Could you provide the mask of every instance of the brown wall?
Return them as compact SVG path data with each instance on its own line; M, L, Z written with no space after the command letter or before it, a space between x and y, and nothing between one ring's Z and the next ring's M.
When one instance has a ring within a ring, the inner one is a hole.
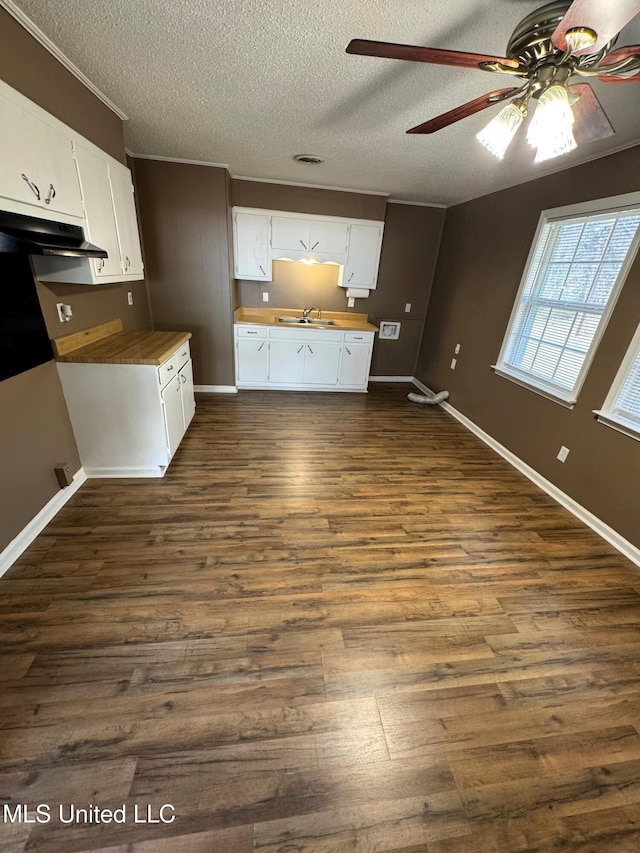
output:
M329 216L342 216L347 218L383 221L385 214L386 200L385 196L328 190L320 188L231 179L231 199L234 206L250 207Z
M432 389L449 389L451 404L528 464L633 543L640 547L640 530L638 524L638 483L640 479L640 443L595 421L592 410L600 408L640 319L640 256L634 263L588 374L575 408L570 410L498 376L489 368L497 359L541 210L640 190L640 147L632 149L448 209L416 376ZM455 343L462 344L455 372L449 369ZM555 458L562 444L571 450L564 465Z
M0 383L0 431L2 435L0 462L2 469L2 513L0 517L0 551L8 544L60 489L52 468L61 461L69 463L74 474L80 464L55 364L51 362ZM0 8L0 78L116 158L124 162L124 140L121 120L113 113L18 24L4 9ZM117 285L98 287L38 284L38 292L49 334L53 337L121 316L126 327L149 327L146 292L144 282L125 286ZM70 323L60 325L54 308L58 300L72 304L74 316ZM126 304L126 289L134 292L134 307L129 309Z
M195 381L199 385L234 385L232 290L231 286L228 175L225 169L153 160L134 159L135 180L145 254L146 270L155 329L191 330Z

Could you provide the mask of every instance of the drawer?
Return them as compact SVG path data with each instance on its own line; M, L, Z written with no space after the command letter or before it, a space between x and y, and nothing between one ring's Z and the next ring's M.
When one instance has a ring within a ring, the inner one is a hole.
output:
M341 341L343 332L329 329L311 329L307 326L297 327L292 328L290 327L283 328L279 327L278 328L272 327L270 331L270 340L298 340L308 342L314 341L317 342Z
M159 366L158 370L159 382L162 389L177 373L179 368L178 365L178 354L177 352Z
M187 362L191 358L190 351L190 345L188 341L183 344L180 347L176 352L173 357L177 358L177 365L178 369L182 368Z
M369 332L344 332L344 343L371 343L373 337L373 333Z
M257 325L236 325L236 334L237 338L248 338L267 339L268 327Z

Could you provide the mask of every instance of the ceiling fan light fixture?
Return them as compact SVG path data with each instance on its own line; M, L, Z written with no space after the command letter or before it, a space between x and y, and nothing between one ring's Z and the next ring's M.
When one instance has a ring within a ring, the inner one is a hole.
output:
M576 149L577 145L573 133L574 116L569 101L569 95L565 86L558 84L553 84L546 89L539 98L537 106L527 132L527 142L537 149L535 160L536 164Z
M527 113L526 105L521 101L516 100L510 103L501 110L484 129L475 136L481 144L492 154L499 159L503 158L508 147L522 123Z

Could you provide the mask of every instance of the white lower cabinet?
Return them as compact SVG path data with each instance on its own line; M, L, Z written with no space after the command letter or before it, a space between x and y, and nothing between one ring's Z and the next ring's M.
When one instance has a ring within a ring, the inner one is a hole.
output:
M162 477L178 447L195 412L192 367L189 344L183 344L161 365L58 363L58 369L83 469L90 477Z
M332 329L287 328L249 324L235 324L236 348L236 379L238 388L268 388L289 390L366 391L374 337L374 332L349 332Z

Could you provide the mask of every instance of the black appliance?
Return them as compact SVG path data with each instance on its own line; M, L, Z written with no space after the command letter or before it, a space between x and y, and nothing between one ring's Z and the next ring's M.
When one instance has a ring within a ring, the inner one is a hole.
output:
M0 254L0 381L16 375L53 359L53 353L38 297L28 255L24 254Z

